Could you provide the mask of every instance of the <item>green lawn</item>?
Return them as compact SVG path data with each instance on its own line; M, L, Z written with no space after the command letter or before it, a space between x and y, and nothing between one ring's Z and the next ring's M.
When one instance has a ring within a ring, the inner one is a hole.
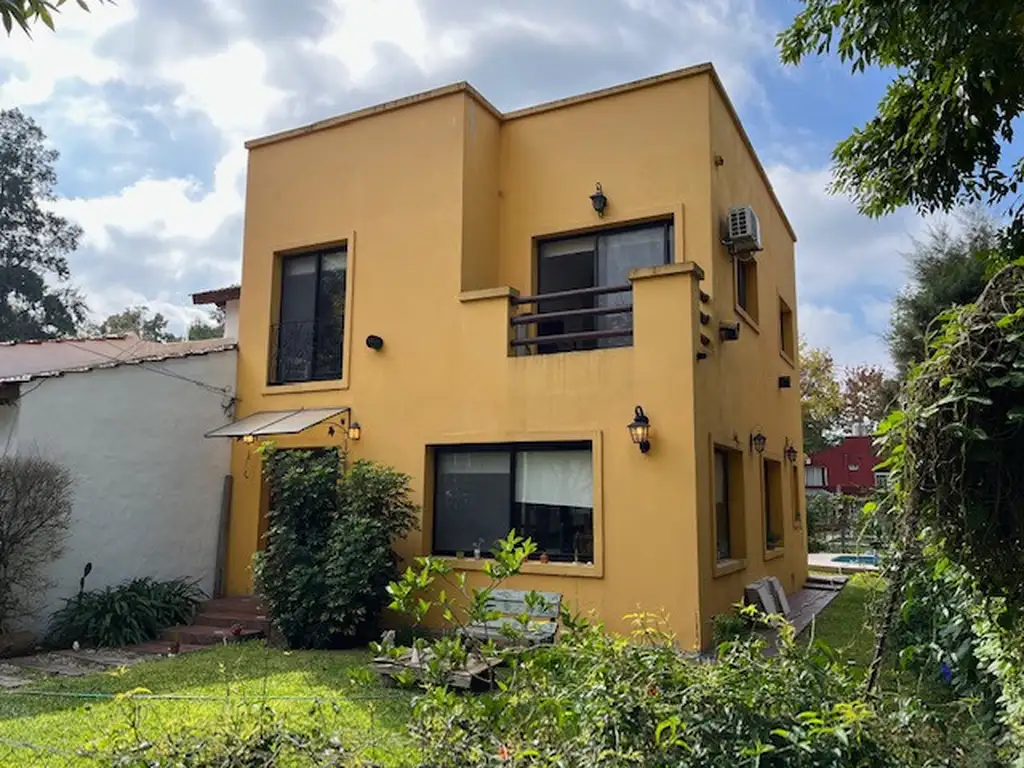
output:
M852 576L840 594L817 618L813 626L808 628L802 637L822 639L850 666L854 675L865 675L872 658L877 637L868 621L868 613L875 599L884 588L884 581L877 575L863 573Z
M84 677L41 680L27 689L38 692L117 694L144 687L153 693L208 698L204 700L139 700L140 728L148 737L177 728L224 722L228 697L256 702L265 697L276 711L293 720L310 718L313 701L278 699L274 697L318 697L337 706L325 707L331 723L341 727L347 749L386 766L415 765L414 753L404 731L412 696L408 693L381 686L368 672L366 651L322 652L283 652L252 643L216 648L175 658L148 661L126 669ZM109 734L128 727L135 705L123 700L79 698L67 696L31 696L0 692L0 765L51 766L88 765L87 761L68 758L76 751Z

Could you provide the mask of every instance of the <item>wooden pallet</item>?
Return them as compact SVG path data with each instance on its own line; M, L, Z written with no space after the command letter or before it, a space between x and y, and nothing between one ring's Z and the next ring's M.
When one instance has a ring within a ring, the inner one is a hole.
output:
M454 670L449 673L448 684L454 687L469 690L475 690L489 687L493 678L493 670L503 664L503 659L495 657L470 656L462 669ZM380 674L385 681L393 683L396 676L410 670L418 677L422 677L423 669L431 651L426 649L421 655L418 663L414 663L409 651L398 659L392 659L388 657L377 657L372 660L371 667Z

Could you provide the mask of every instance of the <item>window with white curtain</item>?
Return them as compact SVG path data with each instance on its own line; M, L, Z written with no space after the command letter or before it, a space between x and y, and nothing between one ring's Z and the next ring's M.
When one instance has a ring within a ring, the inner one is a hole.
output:
M538 543L537 556L544 552L551 561L593 562L593 493L592 452L589 442L539 445L439 448L435 450L435 484L433 552L437 554L471 553L478 545L485 553L512 529Z

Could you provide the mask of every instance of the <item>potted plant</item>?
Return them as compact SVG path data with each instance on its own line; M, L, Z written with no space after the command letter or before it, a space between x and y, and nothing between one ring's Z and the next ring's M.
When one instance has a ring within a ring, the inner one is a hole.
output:
M539 561L542 563L549 563L549 556L546 551L542 551L539 556Z

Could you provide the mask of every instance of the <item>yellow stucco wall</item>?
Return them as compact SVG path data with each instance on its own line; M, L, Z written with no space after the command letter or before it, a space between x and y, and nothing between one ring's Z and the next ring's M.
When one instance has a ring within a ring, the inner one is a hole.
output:
M592 439L594 455L595 562L592 566L533 562L511 587L558 591L579 610L594 610L616 630L628 629L622 615L639 608L666 611L684 646L698 645L711 613L739 598L746 576L712 579L708 440L759 420L770 439L787 430L799 442L799 414L787 406L761 416L764 382L781 361L768 355L772 334L744 334L741 341L697 364L699 288L714 285L715 310L726 313L725 257L710 222L721 207L750 201L761 215L782 286L793 294L792 242L782 243L773 208L729 121L720 119L716 85L706 70L601 98L502 117L470 90L456 87L423 99L250 148L239 343L238 415L296 407L350 406L363 438L350 446L353 457L383 461L409 474L424 512L424 527L399 546L404 556L429 552L431 445L559 439ZM508 356L510 289L530 294L534 285L535 238L665 216L675 218L675 264L634 275L634 346L522 358ZM350 261L343 381L269 388L266 383L269 330L274 321L277 253L347 241ZM228 551L228 590L240 594L252 589L249 564L258 540L260 486L258 457L241 442L232 453L235 482ZM642 456L624 428L640 403L652 419L652 451ZM763 566L758 552L748 557L748 573L797 574L799 554L787 542L786 556ZM284 447L340 444L318 427L277 442ZM611 202L605 219L597 219L587 198L600 180ZM713 168L711 147L737 155L732 165ZM384 349L375 353L363 344L368 333L384 337ZM757 379L757 390L744 388L743 379ZM758 525L759 513L750 508L751 526ZM718 398L738 397L740 408ZM699 283L697 264L710 278Z

